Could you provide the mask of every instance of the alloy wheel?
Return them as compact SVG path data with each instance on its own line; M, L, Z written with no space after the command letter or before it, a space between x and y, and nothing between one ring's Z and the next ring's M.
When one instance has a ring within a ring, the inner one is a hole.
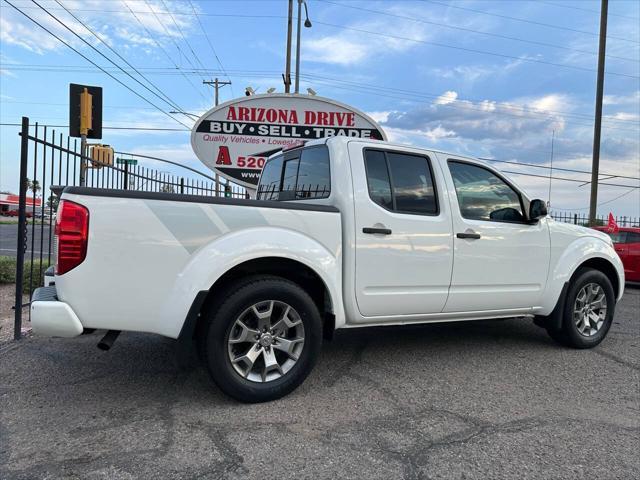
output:
M580 289L574 303L573 314L573 318L578 331L581 335L589 337L597 334L602 327L606 318L607 310L607 302L604 290L598 283L589 283Z
M298 361L304 347L305 334L303 322L297 311L291 306L284 302L275 300L265 300L252 305L239 315L232 326L227 341L229 359L235 371L242 377L250 381L262 383L273 381L285 375Z

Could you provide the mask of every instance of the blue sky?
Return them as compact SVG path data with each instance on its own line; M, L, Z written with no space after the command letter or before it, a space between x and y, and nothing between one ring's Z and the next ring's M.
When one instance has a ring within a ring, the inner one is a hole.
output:
M302 31L301 91L311 86L318 94L350 104L376 118L394 141L511 161L548 165L554 132L554 167L590 170L600 1L445 1L384 1L308 0L313 27ZM201 82L215 76L234 82L221 90L221 101L240 96L249 84L260 93L273 86L282 91L281 73L284 69L287 1L60 0L80 21L73 18L54 0L37 1L96 47L122 64L82 26L91 28L187 112L200 113L212 107L212 89ZM144 102L3 2L0 9L0 123L19 123L22 114L42 123L61 125L66 123L69 82L103 86L105 127L185 128ZM611 0L609 14L601 172L640 178L640 1ZM191 152L188 131L106 130L102 140L121 150L154 155L204 169ZM640 217L640 192L638 179L617 179L629 188L600 186L600 212ZM17 190L18 127L1 126L0 131L0 190ZM9 0L111 72L114 68L34 4L25 0ZM556 180L552 182L551 207L587 212L588 186ZM513 175L517 182L535 197L548 198L548 179ZM549 175L547 170L504 164L503 170ZM125 75L114 74L149 98L154 98ZM556 172L561 177L588 179L587 175ZM189 117L178 117L184 124L191 125Z

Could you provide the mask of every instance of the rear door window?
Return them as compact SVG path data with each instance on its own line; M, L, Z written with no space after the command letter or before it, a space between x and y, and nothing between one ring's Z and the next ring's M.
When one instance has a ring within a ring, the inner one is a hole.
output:
M257 200L278 200L281 182L282 169L284 157L281 155L268 161L263 169L260 179L260 183L257 190Z
M331 184L329 158L328 150L325 145L321 146L307 148L302 150L297 177L296 193L295 199L314 199L327 198L330 193Z
M285 153L268 161L263 170L257 190L257 200L286 200L319 199L329 197L331 189L330 162L328 150L325 145L319 145Z

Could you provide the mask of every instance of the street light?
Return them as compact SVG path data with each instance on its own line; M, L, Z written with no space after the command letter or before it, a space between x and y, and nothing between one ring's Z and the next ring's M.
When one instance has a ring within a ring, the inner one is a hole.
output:
M309 29L312 25L309 19L308 13L308 9L307 5L306 0L298 0L298 10L297 33L296 58L295 92L297 95L299 92L299 84L300 62L300 50L301 28L301 12L302 6L304 3L305 13L305 19L304 26Z

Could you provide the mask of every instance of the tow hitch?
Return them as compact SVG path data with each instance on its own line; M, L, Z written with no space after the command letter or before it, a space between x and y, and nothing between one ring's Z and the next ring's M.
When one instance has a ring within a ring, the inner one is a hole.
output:
M98 348L102 350L107 351L111 348L113 344L121 332L117 330L109 330L100 341L97 345Z

